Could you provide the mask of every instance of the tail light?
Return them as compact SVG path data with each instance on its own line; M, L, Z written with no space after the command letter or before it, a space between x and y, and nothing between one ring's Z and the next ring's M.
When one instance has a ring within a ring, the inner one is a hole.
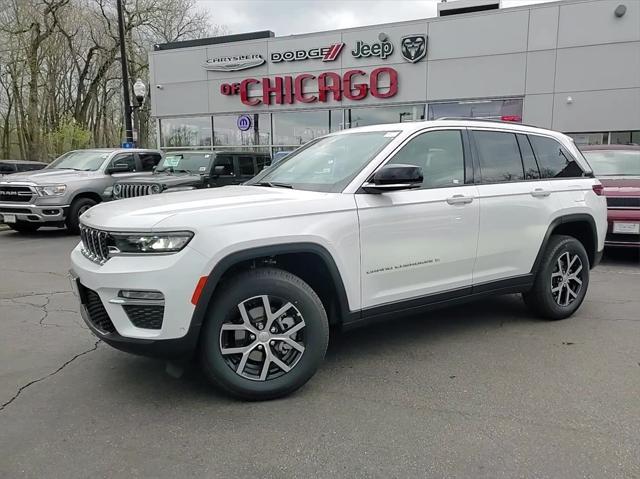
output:
M599 184L594 184L593 183L592 188L594 192L597 196L603 196L604 192L604 188L602 184L598 183Z

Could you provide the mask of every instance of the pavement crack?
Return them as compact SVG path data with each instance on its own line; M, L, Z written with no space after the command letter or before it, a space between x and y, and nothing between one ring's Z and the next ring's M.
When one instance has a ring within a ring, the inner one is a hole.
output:
M93 346L89 349L79 353L75 355L70 359L64 363L58 368L54 371L44 376L29 382L19 388L15 395L6 402L0 406L0 412L4 410L5 408L16 400L24 390L37 383L45 380L59 373L67 366L74 361L80 357L96 350L97 350L98 346L101 341L102 340L98 339Z

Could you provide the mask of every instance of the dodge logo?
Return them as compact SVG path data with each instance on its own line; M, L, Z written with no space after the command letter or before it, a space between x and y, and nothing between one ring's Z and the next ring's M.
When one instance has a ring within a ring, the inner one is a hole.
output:
M401 38L401 53L404 59L412 63L415 63L425 57L427 48L427 35L409 35Z

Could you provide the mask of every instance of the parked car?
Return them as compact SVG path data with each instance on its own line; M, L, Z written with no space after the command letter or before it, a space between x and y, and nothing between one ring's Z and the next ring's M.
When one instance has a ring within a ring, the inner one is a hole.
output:
M35 161L17 160L0 160L0 176L5 175L35 170L39 170L47 166L47 163Z
M307 382L321 363L327 347L330 326L348 328L407 312L420 313L489 295L521 292L527 305L541 317L557 321L574 314L586 296L590 270L600 261L606 230L606 204L601 185L570 138L560 133L517 124L462 120L388 124L345 130L312 140L281 163L267 169L243 185L200 191L177 192L165 200L156 195L97 205L81 217L81 242L71 253L72 270L79 293L82 315L90 329L107 343L125 351L168 358L184 358L199 354L206 376L239 398L266 399L288 394Z
M608 227L605 246L640 248L640 146L622 145L594 145L582 147L583 153L593 170L595 175L603 185L608 207Z
M104 199L116 180L129 175L143 173L151 176L153 168L160 162L162 155L160 151L141 149L88 149L67 152L55 160L44 169L33 172L16 173L0 180L0 220L18 232L32 232L43 226L66 227L73 232L79 233L79 219L80 215Z
M182 151L168 153L157 167L151 176L147 175L141 176L134 175L116 182L113 189L113 199L118 199L155 194L214 187L242 183L252 178L269 164L270 159L268 155L244 151Z

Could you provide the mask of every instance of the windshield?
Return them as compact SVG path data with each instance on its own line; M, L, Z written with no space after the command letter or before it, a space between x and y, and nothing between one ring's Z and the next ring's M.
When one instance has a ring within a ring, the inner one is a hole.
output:
M166 156L158 167L156 171L160 172L168 170L179 171L185 171L197 173L205 173L208 169L211 159L213 155L210 153L171 153Z
M247 183L249 185L262 184L266 186L289 186L296 189L327 192L341 192L346 186L376 154L390 142L398 134L397 130L350 133L326 137L310 142L304 147L292 153L278 163Z
M583 153L594 172L595 176L640 176L640 150L592 150L590 151L583 151Z
M111 153L110 151L84 150L78 150L76 151L71 151L64 154L52 162L47 168L52 169L71 169L81 171L97 171Z

